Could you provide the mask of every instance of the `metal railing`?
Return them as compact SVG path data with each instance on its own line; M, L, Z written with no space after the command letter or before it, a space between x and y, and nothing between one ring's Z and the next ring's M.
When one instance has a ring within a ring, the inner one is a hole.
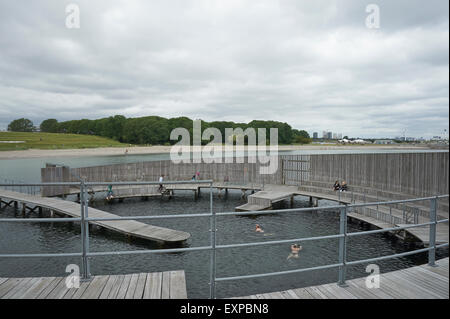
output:
M8 179L3 179L1 185L8 185L8 186L0 186L0 188L9 189L7 188L14 189L19 188L19 192L20 192L31 195L40 195L41 190L39 186L31 186L25 185L25 181L20 181Z
M436 245L436 226L441 223L448 223L448 219L437 220L437 199L448 198L449 194L437 196L402 200L397 200L381 202L359 203L320 207L296 208L279 210L240 212L224 212L216 213L213 208L213 181L209 180L201 181L148 182L95 182L59 183L11 184L0 184L0 186L12 186L16 187L29 186L80 186L80 204L81 213L80 218L42 218L34 219L12 218L1 218L0 222L68 222L79 221L81 228L81 252L77 253L18 254L0 254L0 258L47 257L81 257L82 271L82 280L90 280L90 258L100 256L151 254L200 251L210 251L210 298L214 299L216 295L216 283L228 281L282 275L334 268L339 268L338 286L346 286L346 272L348 266L402 257L419 253L428 252L428 264L435 267L436 249L448 247L448 243ZM90 218L88 211L88 198L87 189L92 186L121 185L158 185L161 184L165 185L176 184L209 184L210 208L208 213L173 215L134 216L103 218ZM208 217L210 221L210 242L208 246L202 246L183 248L119 251L89 252L89 222L104 221L139 220L182 218L192 218L194 217ZM313 267L266 273L225 277L216 277L216 251L224 249L294 243L299 242L322 240L326 239L339 239L339 250L338 263ZM300 212L339 210L340 218L339 234L313 237L223 245L217 245L217 238L216 219L221 216L246 215L258 215L295 212ZM347 213L349 209L361 208L371 206L418 202L420 201L430 201L430 207L429 222L398 227L348 233L347 220ZM403 230L429 226L429 247L391 255L353 261L347 261L347 242L348 238L386 232Z

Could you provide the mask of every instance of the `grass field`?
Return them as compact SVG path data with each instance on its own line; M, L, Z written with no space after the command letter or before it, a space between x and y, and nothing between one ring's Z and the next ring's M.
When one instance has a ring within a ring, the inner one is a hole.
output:
M0 132L0 151L22 150L31 149L78 149L87 148L110 147L124 147L130 144L125 144L106 138L90 135L72 134L50 133L42 133L34 132L30 133L22 132ZM14 143L4 143L7 141L14 141Z

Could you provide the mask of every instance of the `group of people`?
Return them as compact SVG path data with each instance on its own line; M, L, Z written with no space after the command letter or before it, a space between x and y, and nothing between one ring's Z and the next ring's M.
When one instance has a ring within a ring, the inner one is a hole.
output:
M298 258L300 250L302 250L303 247L298 244L293 244L290 246L291 252L288 256L287 259L294 258ZM260 225L258 224L256 224L255 231L260 233L264 233L264 231Z
M193 175L191 180L196 181L194 180L199 180L200 178L200 172L198 171Z
M347 182L344 179L340 184L338 180L334 182L333 189L334 191L338 191L343 192L348 190Z

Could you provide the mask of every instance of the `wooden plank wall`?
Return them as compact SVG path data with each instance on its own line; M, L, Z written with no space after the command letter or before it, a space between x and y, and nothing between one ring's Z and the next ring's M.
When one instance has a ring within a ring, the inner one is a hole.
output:
M77 168L70 168L68 172L63 174L62 168L49 166L41 170L42 181L50 181L55 182L59 181L78 182L77 176L79 176L87 181L113 182L118 181L158 181L161 174L165 174L165 180L169 181L190 180L197 171L200 172L200 179L206 180L211 179L218 182L229 181L230 183L241 184L255 183L256 184L282 184L280 157L276 156L272 156L270 161L276 161L279 169L273 174L260 174L260 166L264 167L268 164L261 164L251 158L246 158L242 159L242 163L235 159L233 163L182 163L176 164L169 160L98 166ZM64 190L46 186L42 196L54 196Z
M391 192L395 192L417 196L431 196L439 194L448 194L449 188L449 152L437 152L435 153L395 153L373 154L332 154L310 155L310 180L317 181L327 182L331 184L336 180L346 180L349 185L356 185Z
M428 153L387 153L365 154L329 154L307 155L290 155L270 158L278 161L278 169L276 173L268 175L260 174L259 168L262 164L245 159L243 163L237 163L236 159L231 163L184 163L176 164L169 160L77 168L48 167L42 169L42 181L78 181L74 175L80 176L88 181L158 181L160 174L165 174L165 180L190 180L195 173L199 170L201 179L212 179L217 182L227 181L237 184L277 184L300 185L305 181L320 181L332 184L336 180L346 180L351 185L367 187L390 192L395 192L417 196L432 196L438 194L448 194L449 188L449 152L444 152ZM53 196L65 189L53 187L43 196Z
M283 156L281 162L282 168L283 184L290 185L301 185L302 182L311 180L310 173L311 168L310 165L310 155L293 155L291 156Z
M51 164L46 164L46 167L41 169L41 182L45 183L62 182L70 180L70 168L66 166L59 166ZM41 196L54 196L67 193L70 187L68 186L45 186L41 188Z

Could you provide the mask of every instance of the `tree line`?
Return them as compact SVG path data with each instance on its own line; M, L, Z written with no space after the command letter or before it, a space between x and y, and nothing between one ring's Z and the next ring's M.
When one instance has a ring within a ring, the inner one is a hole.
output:
M177 141L170 140L170 134L173 129L178 128L184 128L188 130L192 139L193 133L193 120L186 117L167 118L156 116L151 116L135 118L127 118L121 115L117 115L109 117L94 120L84 119L59 122L55 119L47 119L42 122L39 127L41 132L56 133L65 133L95 135L110 138L120 142L132 144L139 144L164 145L177 143ZM269 121L255 120L248 123L237 123L230 121L215 121L211 122L201 121L202 132L208 128L216 128L222 133L222 143L225 143L225 128L241 128L245 130L248 128L264 128L268 129L273 128L278 128L278 144L288 144L295 143L306 144L312 141L307 131L294 129L289 124L276 121ZM12 121L8 127L8 131L16 131L29 132L37 129L30 120L24 118ZM266 130L267 139L269 139L270 130ZM205 144L209 141L201 141Z

